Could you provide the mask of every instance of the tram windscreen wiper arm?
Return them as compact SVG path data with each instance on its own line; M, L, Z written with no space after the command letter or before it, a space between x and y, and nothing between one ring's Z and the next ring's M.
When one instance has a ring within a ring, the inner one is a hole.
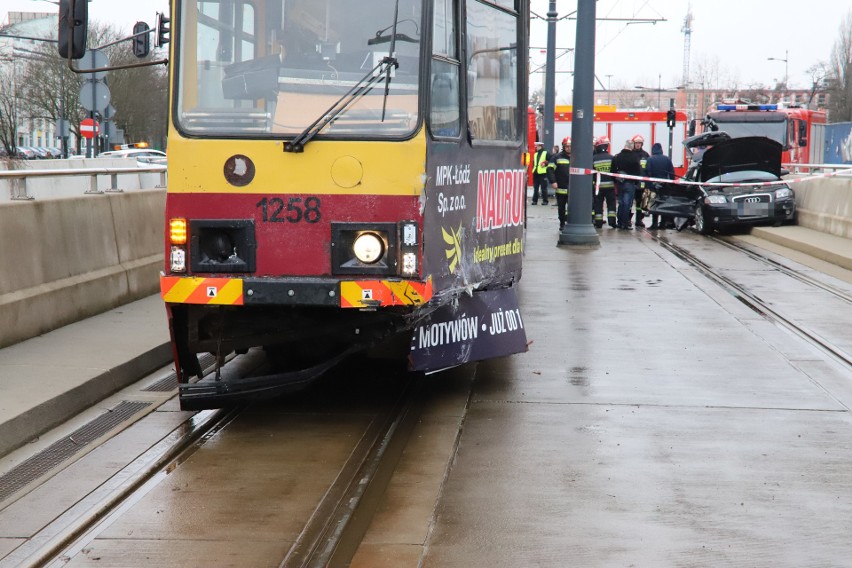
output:
M292 140L286 143L283 148L284 152L300 153L304 151L304 146L327 125L373 88L384 76L390 77L391 69L399 67L398 61L394 56L387 55L348 91L338 99L318 118ZM385 98L388 96L386 91Z

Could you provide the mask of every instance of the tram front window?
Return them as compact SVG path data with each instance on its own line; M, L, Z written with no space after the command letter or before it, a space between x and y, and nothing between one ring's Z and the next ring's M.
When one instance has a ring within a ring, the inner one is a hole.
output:
M323 137L403 136L413 131L418 121L419 62L422 42L421 0L184 0L178 13L176 57L178 70L176 119L181 130L194 135L252 137L295 135L303 131L365 77L393 49L398 64L389 82L383 78L317 134Z

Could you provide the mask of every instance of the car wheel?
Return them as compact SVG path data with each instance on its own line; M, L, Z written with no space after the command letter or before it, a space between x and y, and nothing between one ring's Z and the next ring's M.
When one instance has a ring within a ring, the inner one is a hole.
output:
M783 224L788 225L797 225L798 223L798 212L796 209L790 219L783 221Z
M711 233L713 229L711 224L705 217L703 207L701 204L697 204L695 210L694 219L696 231L703 235L707 235Z

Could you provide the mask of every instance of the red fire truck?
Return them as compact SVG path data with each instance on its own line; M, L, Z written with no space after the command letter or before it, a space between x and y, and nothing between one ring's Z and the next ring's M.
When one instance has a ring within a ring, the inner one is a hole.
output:
M724 131L734 138L749 136L764 136L781 143L783 148L782 163L792 165L813 163L820 160L814 158L817 147L817 137L814 124L826 124L826 113L795 106L782 107L777 104L753 104L736 102L717 104L717 110L708 113L700 123L703 131Z
M675 167L676 175L681 176L685 174L688 163L688 158L682 143L686 137L688 120L685 111L674 111L674 122L671 129L668 125L669 116L667 111L616 110L612 107L596 107L594 116L593 137L607 136L611 142L610 152L615 155L621 150L627 140L638 134L645 138L644 149L650 153L653 143L658 142L662 145L664 153L670 156ZM554 128L555 140L558 145L565 136L571 136L572 107L562 107L556 106Z

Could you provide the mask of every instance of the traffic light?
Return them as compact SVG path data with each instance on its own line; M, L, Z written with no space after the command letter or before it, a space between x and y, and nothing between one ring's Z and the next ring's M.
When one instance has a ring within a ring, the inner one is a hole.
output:
M134 55L139 58L144 58L149 54L150 50L149 32L150 28L146 22L139 21L134 25L132 42Z
M67 59L69 55L73 59L79 59L84 56L86 48L88 0L60 0L59 5L58 32L58 52L62 58Z
M672 109L667 110L666 123L669 128L673 128L676 124L676 110Z
M170 18L163 13L156 13L155 38L155 47L161 47L170 42L170 26L169 28Z

